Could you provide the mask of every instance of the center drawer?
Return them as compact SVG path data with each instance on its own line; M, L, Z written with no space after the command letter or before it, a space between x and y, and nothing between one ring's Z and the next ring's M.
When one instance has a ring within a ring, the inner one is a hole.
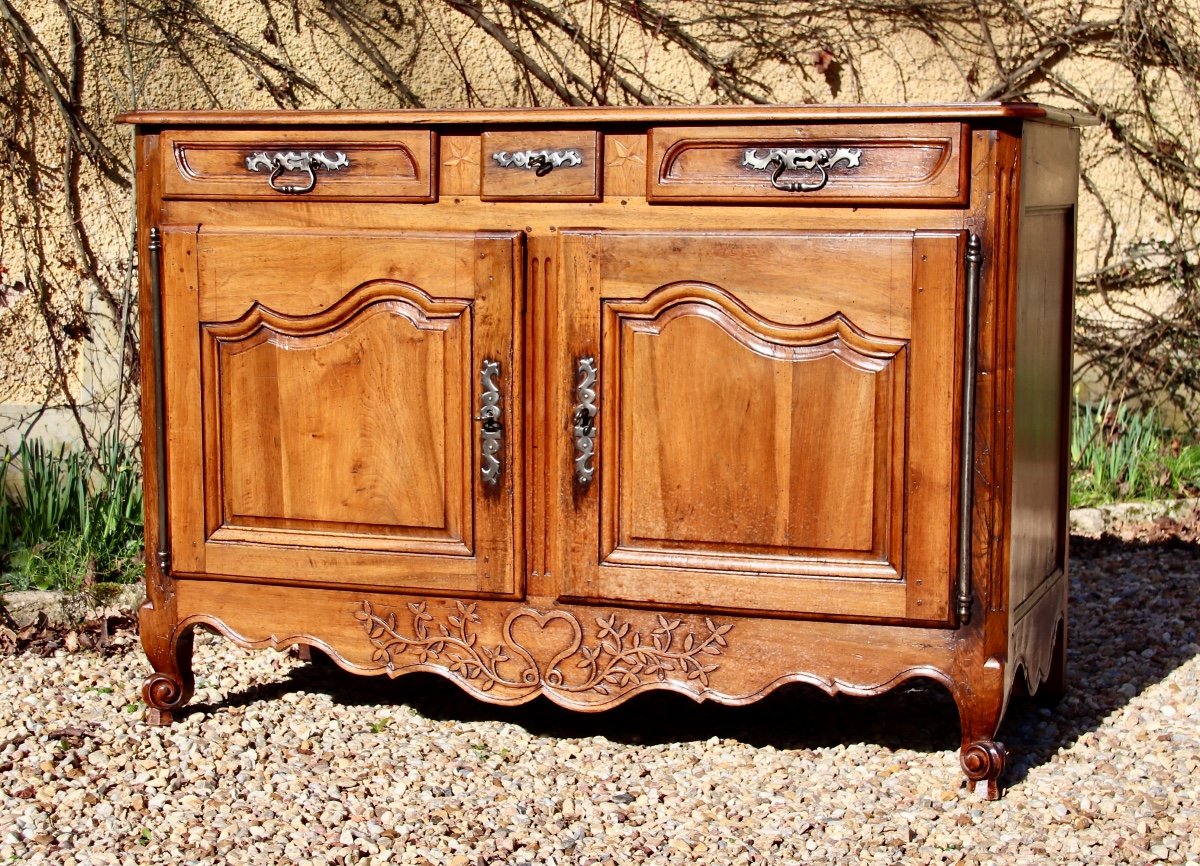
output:
M596 130L500 130L482 132L480 160L480 196L483 200L560 201L599 201L601 197L600 163L601 155L601 136Z
M660 127L649 130L647 199L662 203L733 203L864 204L961 205L968 199L967 128L961 123L880 123L876 124L824 124L739 127Z

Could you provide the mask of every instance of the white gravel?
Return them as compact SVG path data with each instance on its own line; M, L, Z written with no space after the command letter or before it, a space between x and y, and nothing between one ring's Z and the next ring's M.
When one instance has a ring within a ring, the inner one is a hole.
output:
M957 766L957 719L950 699L936 687L910 689L872 700L832 699L804 687L786 689L747 709L698 706L672 695L645 695L608 714L575 715L541 702L510 710L477 703L433 676L389 681L357 678L270 652L247 652L207 635L197 636L195 709L170 729L142 726L138 691L147 666L133 636L121 635L115 651L0 658L0 863L446 864L833 863L1107 864L1200 863L1200 679L1198 547L1075 543L1069 696L1052 712L1014 704L1001 735L1011 753L1004 800L990 804L970 797Z

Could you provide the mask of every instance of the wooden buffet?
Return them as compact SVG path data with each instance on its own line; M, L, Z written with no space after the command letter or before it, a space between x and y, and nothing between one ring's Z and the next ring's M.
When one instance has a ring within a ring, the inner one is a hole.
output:
M870 696L917 676L944 684L960 707L963 770L982 795L996 797L1005 756L996 731L1014 690L1054 698L1063 688L1067 595L1066 458L1079 119L1031 104L979 104L907 107L747 107L337 112L137 112L122 119L136 125L148 561L142 639L154 670L143 688L150 723L169 723L192 696L191 631L201 625L247 647L313 646L359 674L437 671L483 700L514 705L541 695L570 708L599 711L655 687L729 704L749 703L788 681Z

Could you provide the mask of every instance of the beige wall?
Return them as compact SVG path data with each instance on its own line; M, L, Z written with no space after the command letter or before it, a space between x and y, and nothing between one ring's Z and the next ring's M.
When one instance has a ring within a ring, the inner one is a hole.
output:
M130 174L129 131L112 123L117 112L131 108L395 107L407 103L406 88L426 106L560 104L561 96L527 78L495 39L443 0L350 2L210 0L176 6L194 13L165 22L166 35L126 2L0 1L0 67L9 96L0 102L0 128L14 131L0 146L0 427L9 442L37 417L43 434L58 438L77 437L80 424L95 431L114 424L118 392L124 395L123 427L135 418L130 387L121 385L122 322L131 281L131 192L118 178ZM1001 79L974 14L941 22L936 41L907 18L838 11L842 5L774 3L761 6L773 19L745 29L695 20L728 7L719 3L645 3L647 9L667 10L706 55L699 59L663 35L663 25L610 12L596 0L544 0L544 5L579 29L574 40L548 26L538 29L548 45L537 47L528 30L512 29L550 74L564 81L566 68L579 76L572 90L591 101L588 89L605 79L579 46L589 40L615 54L618 71L656 102L703 103L736 98L713 88L713 71L732 69L753 81L748 91L773 102L922 102L971 100ZM1081 204L1079 270L1086 274L1121 257L1131 244L1195 234L1195 227L1146 194L1146 166L1132 161L1107 130L1098 127L1084 133L1087 184ZM1051 77L1026 80L1021 92L1069 105L1098 103L1118 112L1136 109L1138 76L1149 76L1164 124L1137 132L1152 144L1165 136L1186 155L1198 154L1195 81L1151 69L1134 74L1093 46L1054 61ZM71 99L72 21L65 10L73 10L80 85L76 100L82 118L108 152L109 176L87 156L72 171L67 123L44 83L56 66L66 77L58 85ZM989 35L1004 63L1014 69L1046 40L1021 24L1003 25L998 17ZM1084 20L1104 21L1121 13L1118 5L1087 4ZM36 51L22 60L8 36L23 26ZM1027 7L1043 26L1055 25L1055 3ZM775 38L786 59L756 54L755 41ZM1119 314L1086 299L1084 313L1111 318ZM825 72L813 61L823 47L837 59ZM1197 208L1196 189L1184 186L1179 193L1186 207ZM629 102L610 81L605 99ZM504 10L507 4L483 2L487 11ZM44 72L27 62L37 56Z

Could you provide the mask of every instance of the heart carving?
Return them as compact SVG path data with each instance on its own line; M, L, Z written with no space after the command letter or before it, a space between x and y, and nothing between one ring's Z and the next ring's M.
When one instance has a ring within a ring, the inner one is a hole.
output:
M531 685L545 683L557 687L563 685L565 679L558 665L579 651L582 641L582 629L577 619L568 612L561 610L540 611L530 608L521 608L512 612L506 619L503 626L503 635L508 646L526 662L527 667L520 675L522 682ZM543 670L536 659L550 658ZM518 628L523 637L517 635Z
M416 666L426 669L440 669L469 683L481 692L497 690L519 701L538 691L555 696L616 695L669 681L696 694L710 687L709 675L720 667L715 657L723 656L733 623L718 624L706 617L687 626L682 618L670 619L660 613L638 630L633 622L619 620L617 612L597 617L594 641L585 645L582 624L571 611L560 609L542 611L527 606L509 610L500 627L500 644L484 644L479 629L484 615L475 602L454 601L453 608L436 615L425 600L409 602L406 624L395 609L378 608L365 599L353 613L375 648L374 659L392 673ZM570 682L561 666L571 658L579 659Z

